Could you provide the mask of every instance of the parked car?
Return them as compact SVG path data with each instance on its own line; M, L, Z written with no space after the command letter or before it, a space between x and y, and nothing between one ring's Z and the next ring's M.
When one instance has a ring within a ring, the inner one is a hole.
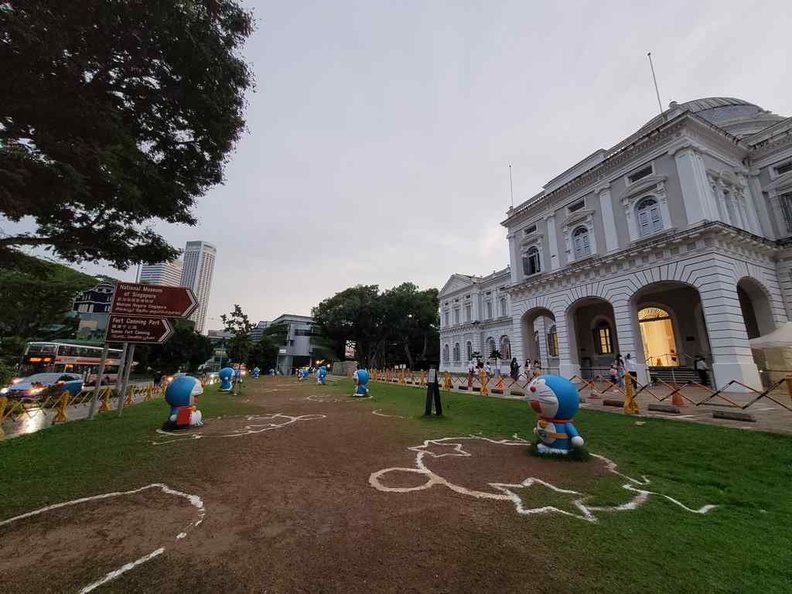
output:
M0 394L10 399L18 399L26 401L36 400L51 390L55 390L59 393L67 390L73 395L77 394L83 388L83 380L80 375L69 373L38 373L23 378L0 390Z

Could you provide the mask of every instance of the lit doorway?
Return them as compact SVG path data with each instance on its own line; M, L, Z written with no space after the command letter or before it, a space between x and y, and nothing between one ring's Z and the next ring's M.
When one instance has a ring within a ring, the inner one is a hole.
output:
M679 366L679 360L671 317L667 311L658 307L645 307L638 312L643 347L647 365L651 367L672 367Z

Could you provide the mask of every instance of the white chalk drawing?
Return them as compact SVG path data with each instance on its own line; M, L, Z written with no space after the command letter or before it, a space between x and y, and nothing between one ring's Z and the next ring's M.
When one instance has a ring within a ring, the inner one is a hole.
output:
M226 438L232 438L261 433L283 428L299 421L319 420L327 417L322 414L312 414L293 416L279 413L264 415L252 415L244 417L244 425L224 433L207 433L206 429L207 425L211 428L212 419L206 420L204 428L185 432L170 432L160 429L156 429L160 441L153 441L153 445L161 445L178 442L196 440L209 437Z
M644 475L639 479L632 478L618 471L615 463L604 456L590 454L605 463L607 471L623 478L627 481L622 488L634 495L627 503L614 506L595 506L585 503L591 496L578 491L560 488L536 477L528 477L517 483L488 483L492 491L475 490L455 484L432 471L427 465L433 459L449 456L466 457L472 456L463 448L466 441L477 440L505 446L527 447L531 443L516 436L511 439L495 440L476 435L425 440L422 445L407 448L416 453L415 467L400 467L386 468L372 473L369 478L370 485L381 492L405 493L428 489L436 485L443 486L455 492L475 498L511 502L515 507L516 512L522 515L557 513L592 522L598 521L596 512L612 512L631 511L643 504L653 495L664 498L690 513L705 514L718 506L709 504L697 509L689 507L667 495L646 489L650 482ZM553 506L526 507L518 491L538 485L556 492L575 496L573 503L576 513ZM388 487L381 479L392 473L405 473L423 476L426 480L423 484L407 487Z
M381 412L382 409L377 409L373 411L372 410L372 414L377 416L403 419L406 417L399 415L394 415L386 414Z
M161 483L154 483L143 487L127 491L107 493L73 500L51 505L4 520L0 522L0 527L53 510L104 499L134 495L150 489L159 489L165 494L186 499L197 511L197 518L186 526L174 539L179 540L184 539L190 529L198 526L203 522L206 512L203 501L199 496L181 492ZM165 547L161 547L108 573L100 579L85 586L79 590L79 594L85 594L114 579L126 572L160 555L165 551Z

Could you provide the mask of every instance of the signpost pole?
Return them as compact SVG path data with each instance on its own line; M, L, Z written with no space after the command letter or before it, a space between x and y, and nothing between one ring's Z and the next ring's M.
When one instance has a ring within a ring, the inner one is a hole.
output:
M105 367L105 363L108 356L109 343L105 342L103 348L101 359L94 387L93 395L91 399L90 404L88 419L93 419L96 413L96 404Z
M119 418L122 414L126 397L126 392L132 367L134 362L135 343L131 343L128 347L127 352L128 353L127 358L128 362L127 367L124 373L124 380L119 395L119 402L118 406Z

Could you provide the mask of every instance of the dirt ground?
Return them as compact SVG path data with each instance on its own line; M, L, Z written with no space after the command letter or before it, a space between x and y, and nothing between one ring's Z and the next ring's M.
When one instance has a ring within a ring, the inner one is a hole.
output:
M484 591L513 592L560 592L559 583L543 579L553 573L557 553L548 524L516 513L514 502L469 495L481 492L504 495L489 483L515 483L535 474L537 461L526 454L527 445L518 440L500 443L480 439L437 441L424 444L416 424L403 418L374 415L372 404L332 393L312 383L298 386L293 378L268 378L248 387L242 397L261 409L260 414L207 420L205 429L180 438L159 434L152 428L150 448L171 448L174 466L156 480L181 494L170 494L156 488L49 511L0 527L0 539L6 551L34 551L29 555L0 558L0 575L11 578L9 592L74 592L157 550L164 550L97 588L96 592L230 593L245 592L451 592ZM563 489L579 490L608 472L603 461L595 460L590 464L564 463L543 478ZM371 474L387 468L403 469L381 481L388 488L407 488L409 492L382 491L372 486ZM460 490L438 485L422 489L426 476L419 474L419 462Z

